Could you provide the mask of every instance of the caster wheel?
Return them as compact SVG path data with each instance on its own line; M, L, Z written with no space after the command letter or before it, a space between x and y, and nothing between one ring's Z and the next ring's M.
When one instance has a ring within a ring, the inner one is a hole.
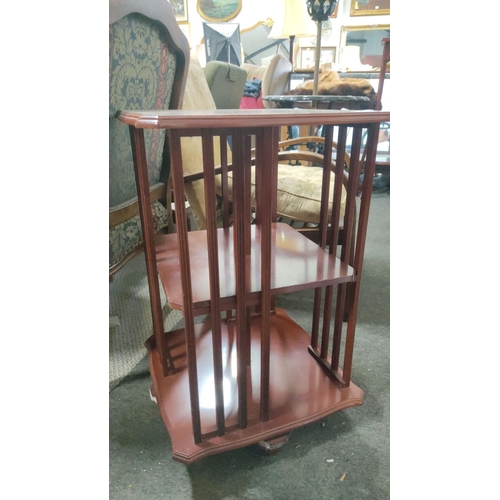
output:
M278 453L279 451L288 441L290 434L286 434L266 441L260 441L258 444L259 448L268 456L272 456Z

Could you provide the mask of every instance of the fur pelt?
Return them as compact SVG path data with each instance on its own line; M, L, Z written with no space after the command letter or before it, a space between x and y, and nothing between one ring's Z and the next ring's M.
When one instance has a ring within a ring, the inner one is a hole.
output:
M375 98L376 94L372 86L367 79L355 78L341 78L336 71L324 71L319 74L318 81L318 95L340 95L365 96L369 97L372 102L375 102ZM313 90L313 80L306 82L302 85L288 92L291 95L311 95Z

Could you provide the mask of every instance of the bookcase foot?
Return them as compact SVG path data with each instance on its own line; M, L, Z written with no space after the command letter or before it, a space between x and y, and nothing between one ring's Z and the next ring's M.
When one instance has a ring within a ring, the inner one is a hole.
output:
M288 441L290 434L291 433L287 433L287 434L271 439L260 441L258 444L258 446L263 453L270 456L277 454L280 450Z

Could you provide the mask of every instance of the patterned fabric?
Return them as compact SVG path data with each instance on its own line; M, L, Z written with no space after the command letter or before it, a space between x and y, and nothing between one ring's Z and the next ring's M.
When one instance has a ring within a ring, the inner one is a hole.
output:
M312 223L319 223L319 217L321 202L321 192L323 169L318 167L279 165L278 170L277 215L294 220ZM255 207L255 167L252 167L251 180L251 199L252 207ZM347 193L344 186L342 186L340 217L344 216ZM232 199L232 172L228 172L228 186L229 198ZM217 194L221 195L222 191L220 174L216 178L216 188ZM330 195L332 195L335 181L335 177L332 173L330 184ZM332 201L329 205L328 220L331 220Z
M168 109L170 101L176 66L176 58L163 40L159 28L141 14L131 14L110 26L110 67L109 154L110 175L109 182L109 198L110 208L137 196L128 126L118 121L114 116L117 110L135 110ZM165 132L158 130L146 130L145 137L150 183L157 183L165 174L161 169Z
M110 267L117 263L129 254L143 242L142 227L139 213L130 219L109 229L109 263ZM155 201L152 206L153 221L155 233L166 227L167 223L167 212L164 206L159 201Z

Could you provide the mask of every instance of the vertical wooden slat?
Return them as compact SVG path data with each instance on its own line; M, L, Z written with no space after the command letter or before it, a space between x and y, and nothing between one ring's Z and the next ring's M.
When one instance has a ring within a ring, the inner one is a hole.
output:
M340 126L339 128L337 145L336 150L335 170L334 171L335 179L333 197L331 221L331 229L329 245L329 252L335 257L337 253L338 237L340 226L340 211L342 194L344 166L346 154L345 154L347 131L347 126Z
M243 196L244 202L243 206L245 223L244 228L245 236L245 255L250 255L251 239L251 219L252 215L251 210L251 136L244 134L243 137L244 171L244 191L241 193L236 193L236 196Z
M221 168L221 178L222 200L222 209L223 227L228 229L229 225L229 206L228 177L227 149L227 134L221 134L220 139Z
M375 169L375 161L379 129L380 125L379 123L368 125L367 151L360 207L359 219L356 237L356 245L354 261L354 267L356 271L356 279L354 283L353 299L349 309L346 336L343 370L343 377L346 384L349 385L351 377L354 342L359 296L360 282L361 278L365 245L372 188ZM356 157L359 158L359 151ZM347 255L348 249L345 250Z
M344 313L346 293L347 284L339 284L337 288L337 294L334 323L334 329L331 354L331 371L337 371L339 367L339 361L342 336L342 331L344 320Z
M351 159L344 216L341 255L341 261L348 261L348 255L347 250L351 248L351 240L353 236L353 228L356 198L355 200L359 175L360 157L360 151L362 132L361 127L355 127L352 140ZM344 319L344 313L346 298L347 286L356 286L353 284L342 284L338 286L335 314L334 330L331 354L331 368L334 372L338 370L342 336L342 330ZM342 170L345 157L346 137L347 127L343 126L339 132L338 151L338 156L342 154ZM338 240L338 225L332 232L332 239ZM340 170L340 159L339 157L336 166L336 176L341 175Z
M278 132L278 142L275 147L275 150L273 150L274 159L273 162L273 168L276 168L276 174L270 180L270 188L272 193L270 211L271 209L271 222L276 224L277 220L277 203L278 181L277 169L278 167L278 156L279 150L278 152L279 136L280 132Z
M333 134L333 126L325 126L324 129L325 137L323 165L322 187L321 192L320 217L319 220L319 229L320 233L319 244L321 248L326 248L326 238L328 226L329 195L331 174L331 162L333 142L332 138Z
M337 247L339 242L340 220L340 209L343 185L340 181L343 177L346 154L347 136L347 126L344 125L339 127L339 131L337 145L337 156L335 164L335 185L333 191L332 224L330 239L330 253L335 256L337 255ZM332 371L337 371L339 367L340 346L342 341L342 328L344 321L344 308L347 285L344 284L337 287L337 297L335 309L335 316L333 328L333 333L331 357L331 367Z
M217 224L214 156L213 135L205 128L202 133L203 168L204 176L207 234L207 242L210 288L210 307L212 322L212 340L216 413L217 431L220 436L225 434L224 398L223 391L223 375L221 329L220 291L218 249Z
M236 286L236 311L238 374L238 423L240 428L245 428L247 424L247 376L246 355L247 337L250 333L247 329L247 318L248 310L246 304L246 293L247 289L246 282L245 225L250 222L244 218L247 212L244 207L245 175L244 171L245 163L245 149L243 132L239 129L233 129L233 198L234 226L233 230Z
M164 376L169 375L169 370L175 374L175 368L173 360L164 331L163 320L154 242L154 230L151 211L151 205L144 134L143 130L130 126L129 129L131 141L135 175L137 190L145 253L153 328L156 343L159 354Z
M324 129L325 142L324 146L323 171L321 196L320 217L319 229L320 233L320 239L319 244L322 249L326 248L328 225L328 217L330 194L331 166L333 139L333 126L325 126ZM322 334L321 347L321 357L326 358L328 349L332 300L333 286L326 287L323 312Z
M251 166L252 162L251 157L251 136L246 133L243 135L244 155L244 189L243 193L244 201L244 234L245 256L249 257L251 253L251 222L252 218L251 195ZM248 334L245 339L245 350L244 354L245 358L245 362L247 366L251 366L251 349L250 326L250 308L247 308L246 319L246 331ZM248 288L250 277L250 266L246 266L246 290Z
M198 383L196 349L194 326L194 315L192 295L187 219L184 200L185 200L181 144L179 131L171 130L170 135L170 145L174 193L174 200L177 219L177 226L178 248L184 304L183 314L185 323L186 345L188 368L188 374L193 431L195 444L202 442Z
M333 285L328 285L330 286L325 287L325 294L323 311L322 334L321 347L320 354L322 358L326 360L327 358L329 343L329 338L331 323L331 319L333 296Z
M344 226L342 242L341 259L344 261L348 259L348 255L351 249L351 240L354 235L353 227L355 210L357 188L360 171L361 144L363 128L362 126L355 126L353 129L353 135L351 151L351 160L348 184L347 188L346 207L346 214L344 217Z
M312 320L311 335L311 344L312 348L316 350L318 346L319 328L320 317L321 311L321 307L322 289L317 287L314 291L313 312Z
M274 183L270 180L277 177L277 171L279 132L278 126L268 129L264 129L262 133L257 136L256 146L257 150L256 177L256 186L258 187L257 200L258 227L261 235L261 300L260 304L261 316L261 358L260 417L262 421L269 421L270 354L270 316L272 307L271 294L271 273L269 272L272 267L271 256L271 228L274 204L273 200L277 195L273 189Z
M270 182L270 179L266 175L262 167L265 161L265 156L266 152L263 146L262 146L265 133L267 132L267 129L263 128L256 134L255 161L255 213L255 224L260 225L263 217L260 211L263 204L262 196L265 189L263 185L266 182Z

